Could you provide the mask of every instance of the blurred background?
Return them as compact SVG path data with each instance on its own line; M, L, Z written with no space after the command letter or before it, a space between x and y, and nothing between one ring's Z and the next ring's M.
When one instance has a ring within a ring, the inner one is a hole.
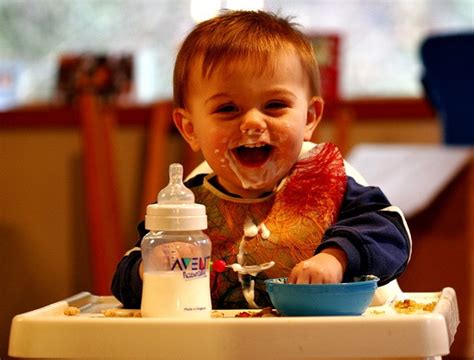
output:
M244 4L294 17L307 33L336 33L341 37L340 88L342 97L381 96L420 96L418 48L421 40L430 33L456 31L473 27L472 0L359 0L335 1L325 0L260 0L250 1L200 0L188 1L157 0L153 1L131 0L100 1L90 0L72 1L60 0L0 0L0 70L8 64L16 66L16 80L15 99L19 104L51 100L55 91L58 57L65 53L83 52L112 53L132 53L135 61L135 100L142 102L171 97L171 76L174 57L178 45L196 21L214 14L221 8L230 8Z
M187 173L201 159L189 151L169 122L174 57L181 41L196 23L215 14L222 8L262 9L293 17L315 44L322 71L332 82L326 86L327 112L313 140L335 142L347 156L356 145L363 143L443 144L443 130L437 112L426 99L421 81L420 44L429 35L474 30L474 5L472 0L240 0L0 0L0 272L5 293L0 299L0 358L7 359L8 336L12 317L83 291L107 295L111 270L124 250L133 246L138 239L135 229L147 205L166 181L168 164L173 161L183 162ZM91 225L93 211L103 215L103 230ZM464 343L469 343L473 332L465 333ZM110 203L110 208L100 208L102 203Z

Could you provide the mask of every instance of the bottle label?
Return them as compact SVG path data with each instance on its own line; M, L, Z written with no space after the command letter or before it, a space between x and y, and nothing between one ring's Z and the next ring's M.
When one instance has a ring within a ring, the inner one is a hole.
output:
M179 258L170 259L171 271L182 271L183 279L188 280L196 279L197 278L206 277L210 268L210 256L203 257Z

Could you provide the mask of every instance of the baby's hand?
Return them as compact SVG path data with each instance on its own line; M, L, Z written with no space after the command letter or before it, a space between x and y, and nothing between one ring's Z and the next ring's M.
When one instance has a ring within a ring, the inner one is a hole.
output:
M320 253L306 260L299 263L293 268L289 277L289 283L304 284L340 283L343 278L344 272L347 266L347 256L343 250L338 248L327 248Z

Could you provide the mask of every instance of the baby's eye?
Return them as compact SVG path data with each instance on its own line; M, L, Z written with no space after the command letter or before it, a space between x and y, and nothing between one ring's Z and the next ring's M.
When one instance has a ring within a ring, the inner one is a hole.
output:
M223 104L225 105L218 106L216 110L217 113L229 113L236 112L238 111L238 107L236 105L232 104Z
M273 100L275 101L272 101L268 102L265 106L266 109L275 110L282 109L288 107L288 106L285 102L281 101Z

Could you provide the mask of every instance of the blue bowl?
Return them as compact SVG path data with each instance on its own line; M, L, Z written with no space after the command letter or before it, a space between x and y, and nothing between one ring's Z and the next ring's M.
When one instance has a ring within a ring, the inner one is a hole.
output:
M329 284L289 284L286 278L281 278L269 279L265 281L268 294L273 305L282 315L289 316L308 316L361 315L367 308L371 302L377 288L377 284L379 278L369 275L357 279L353 282Z

